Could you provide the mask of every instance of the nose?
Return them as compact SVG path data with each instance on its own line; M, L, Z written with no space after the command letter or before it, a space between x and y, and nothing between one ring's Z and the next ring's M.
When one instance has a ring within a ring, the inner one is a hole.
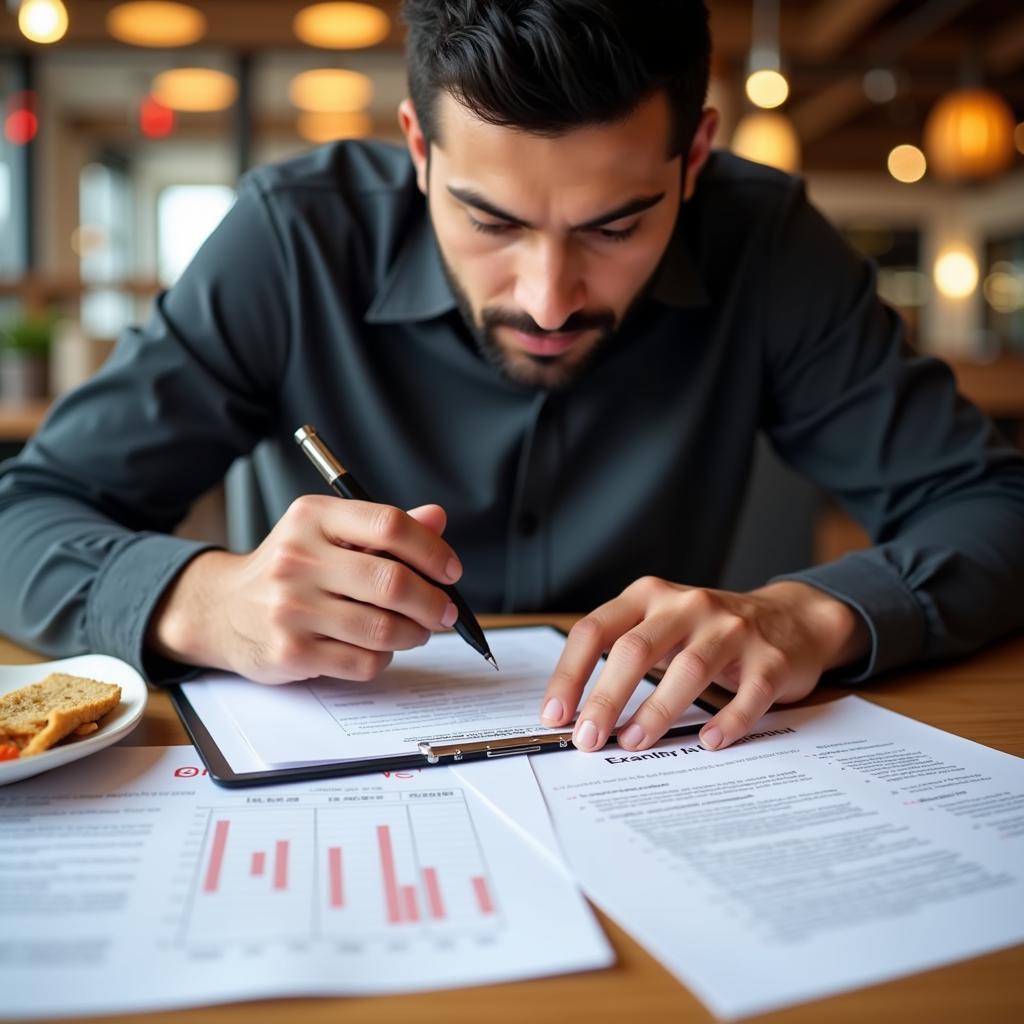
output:
M584 283L576 268L574 258L565 240L541 238L524 253L517 274L514 297L517 306L532 317L541 330L557 331L572 314L583 308L586 300Z

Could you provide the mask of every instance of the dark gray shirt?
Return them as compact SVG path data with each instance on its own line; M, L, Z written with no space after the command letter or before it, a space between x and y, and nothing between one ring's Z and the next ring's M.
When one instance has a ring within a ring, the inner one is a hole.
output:
M946 366L905 352L898 315L877 300L873 273L808 203L799 181L723 154L712 156L680 218L652 288L623 328L568 389L547 394L510 383L478 353L459 315L408 158L402 150L375 143L344 143L247 175L237 202L177 284L158 298L147 325L126 331L110 361L94 379L58 403L38 435L0 471L0 631L50 654L108 651L161 678L174 670L143 656L144 630L160 593L202 546L168 535L194 498L222 478L232 461L257 447L271 523L297 495L320 489L319 480L290 438L297 426L310 421L375 498L405 507L438 501L449 512L448 538L466 566L460 589L476 611L589 610L646 573L695 585L714 585L726 559L759 430L788 462L829 490L870 531L877 547L795 575L857 608L871 626L872 652L853 672L860 678L907 662L965 651L1022 625L1024 570L1024 463L975 408L958 398Z

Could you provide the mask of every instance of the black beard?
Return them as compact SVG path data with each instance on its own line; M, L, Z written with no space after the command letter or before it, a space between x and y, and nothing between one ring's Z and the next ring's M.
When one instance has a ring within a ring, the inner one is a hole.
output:
M442 255L442 265L461 315L481 355L508 380L516 385L552 391L562 390L575 381L597 352L617 334L619 325L611 312L574 313L554 332L542 330L528 314L496 308L483 310L481 325L477 323L467 296L454 273ZM597 329L601 334L582 360L569 365L561 365L559 356L544 356L523 352L522 356L537 370L533 373L524 373L512 363L496 338L496 329L503 326L542 337L550 334Z

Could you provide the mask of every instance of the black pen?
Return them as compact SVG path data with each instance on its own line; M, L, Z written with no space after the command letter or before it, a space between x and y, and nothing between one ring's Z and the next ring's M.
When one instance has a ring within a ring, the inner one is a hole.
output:
M351 474L342 465L319 437L314 427L308 424L299 428L294 435L294 439L334 492L344 498L372 502L373 500ZM412 569L425 579L445 592L458 610L458 617L453 627L471 647L479 653L497 670L498 666L490 650L484 633L474 615L454 585L442 584ZM386 552L381 552L383 557L395 558Z

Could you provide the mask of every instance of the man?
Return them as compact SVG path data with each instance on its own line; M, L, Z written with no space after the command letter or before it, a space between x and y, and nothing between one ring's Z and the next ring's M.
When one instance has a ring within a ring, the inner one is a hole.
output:
M666 676L619 736L627 750L648 748L711 679L736 692L700 735L709 749L734 742L775 702L803 698L830 669L856 680L911 661L959 653L1019 627L1024 566L1024 464L975 409L959 400L944 366L904 353L899 318L876 300L873 275L806 203L798 181L710 150L717 115L703 108L710 46L703 3L672 0L407 0L411 94L398 111L409 154L379 144L343 143L247 176L234 208L142 330L130 330L99 377L65 400L0 481L0 537L7 565L0 628L45 651L108 650L165 679L196 665L222 667L268 684L321 675L368 679L456 616L444 594L384 551L440 582L456 581L475 610L592 610L571 633L540 710L545 725L569 723L601 651L609 659L574 728L580 749L600 748L643 672L660 663ZM832 490L871 530L879 546L740 595L711 589L726 556L758 429L796 466ZM274 528L254 552L239 556L166 536L191 501L259 442ZM308 495L314 479L290 434L310 421L383 506Z

